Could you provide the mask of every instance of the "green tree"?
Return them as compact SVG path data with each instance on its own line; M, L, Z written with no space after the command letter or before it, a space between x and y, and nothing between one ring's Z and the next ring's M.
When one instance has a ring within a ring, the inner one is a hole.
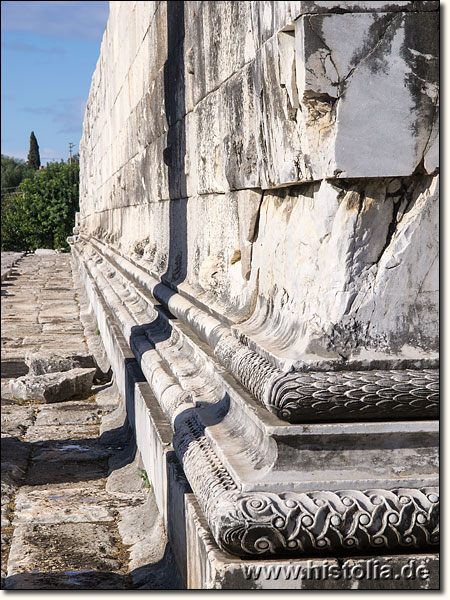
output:
M22 160L6 156L2 154L1 157L1 217L2 223L5 216L15 199L19 188L19 184L25 179L34 177L35 171Z
M71 164L63 162L48 164L46 168L36 173L35 178L22 181L19 187L19 193L12 197L5 208L1 226L2 232L2 250L22 250L33 251L37 248L63 248L68 249L66 238L71 235L75 216L79 203L79 167L78 156L74 156Z
M34 175L34 169L22 160L7 156L2 154L1 157L1 194L2 198L10 193L18 187L21 182L26 178L32 178Z
M40 160L39 147L33 130L30 135L30 142L29 151L27 159L28 165L37 171L39 169L41 164Z

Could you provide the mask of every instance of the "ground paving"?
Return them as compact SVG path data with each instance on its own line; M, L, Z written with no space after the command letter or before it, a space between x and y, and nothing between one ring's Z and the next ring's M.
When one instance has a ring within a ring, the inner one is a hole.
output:
M39 404L12 397L8 387L11 380L27 373L25 357L28 350L81 353L89 351L80 319L80 306L83 300L74 284L70 254L26 255L12 267L6 280L2 282L2 588L11 589L171 589L179 587L172 555L151 493L140 476L140 463L124 419L113 381L95 385L88 396L50 405ZM139 521L139 530L131 532L124 524Z

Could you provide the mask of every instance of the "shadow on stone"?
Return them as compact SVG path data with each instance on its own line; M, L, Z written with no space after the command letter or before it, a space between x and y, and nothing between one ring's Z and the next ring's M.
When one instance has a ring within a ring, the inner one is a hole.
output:
M9 590L121 590L129 589L170 590L183 589L179 579L173 554L167 545L163 558L157 562L140 567L126 574L91 569L69 570L61 572L32 572L26 571L6 577L3 588Z
M174 289L187 277L187 190L185 170L186 142L185 117L185 82L184 49L185 29L184 2L178 1L171 1L167 3L167 59L164 65L164 104L167 121L169 127L167 135L167 146L163 153L163 159L168 168L169 204L169 253L166 273L161 276L161 281Z
M29 370L25 362L20 360L18 361L1 361L1 378L15 378L23 376L27 374Z
M167 590L184 589L180 580L177 567L173 553L169 545L167 545L164 555L161 560L155 563L142 566L130 572L131 585L132 589L144 589Z
M26 572L13 575L6 578L4 586L6 590L119 590L127 589L127 587L124 576L113 572L89 571L68 571L64 573Z

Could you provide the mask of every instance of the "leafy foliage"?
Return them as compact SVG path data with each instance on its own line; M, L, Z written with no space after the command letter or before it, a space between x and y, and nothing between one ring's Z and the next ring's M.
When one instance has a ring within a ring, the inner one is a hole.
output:
M39 147L33 130L30 135L30 141L29 152L27 158L28 165L33 169L38 170L41 164L40 159Z
M18 187L21 182L26 178L33 178L35 171L28 164L21 160L11 157L6 156L2 154L1 157L1 193L2 199L6 196L11 194L14 188Z
M46 168L36 172L35 177L22 180L17 194L7 197L2 205L2 222L1 226L2 240L2 250L20 250L33 251L38 248L68 249L66 238L71 235L79 200L79 158L75 156L70 164L63 161L48 164Z

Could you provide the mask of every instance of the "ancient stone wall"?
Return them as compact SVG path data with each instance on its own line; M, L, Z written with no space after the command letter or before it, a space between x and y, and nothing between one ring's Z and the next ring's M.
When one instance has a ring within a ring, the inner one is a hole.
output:
M111 2L111 12L88 102L81 148L81 232L106 241L162 279L230 320L266 354L285 366L319 358L431 357L437 349L437 236L438 2Z
M113 2L87 107L81 149L81 212L71 247L109 360L180 569L189 586L239 587L247 561L328 556L433 553L438 545L438 437L439 391L438 356L438 2L140 2Z

